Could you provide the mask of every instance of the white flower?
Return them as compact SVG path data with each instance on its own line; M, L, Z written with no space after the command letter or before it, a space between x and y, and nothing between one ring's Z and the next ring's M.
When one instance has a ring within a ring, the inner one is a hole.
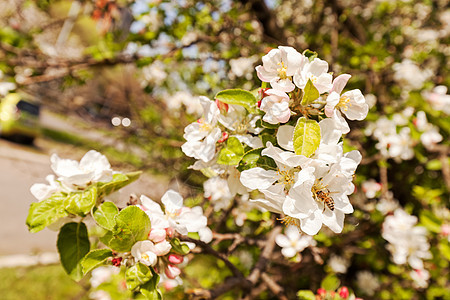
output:
M164 229L171 228L183 235L187 235L188 232L198 232L204 229L207 225L207 220L203 213L202 208L198 206L191 208L183 206L183 199L180 194L172 190L168 190L163 196L161 200L165 207L165 212L163 212L159 204L147 197L142 195L140 199L142 204L141 208L147 213L151 221L152 229L157 228ZM206 238L208 238L207 233L204 231Z
M420 137L420 139L422 143L425 147L426 148L430 150L431 149L438 143L442 141L443 139L442 135L439 133L437 128L435 126L428 131L423 133Z
M346 273L348 268L350 264L350 262L346 259L340 256L338 256L334 254L333 253L329 259L328 263L331 269L336 273Z
M9 92L10 91L15 89L16 87L16 85L14 83L10 82L0 82L0 96L4 96L8 94Z
M97 268L96 268L92 271L90 281L91 286L94 288L98 287L100 284L108 281L111 279L112 275L120 273L120 269L116 267L110 266L102 266Z
M188 141L182 145L182 151L188 156L207 162L213 159L216 151L216 142L221 138L221 130L216 127L217 119L220 113L220 112L215 102L211 101L207 98L202 96L200 98L204 111L203 118L198 120L197 122L192 123L185 128L183 137Z
M437 86L430 92L425 90L422 94L424 97L431 105L435 110L441 111L447 114L450 114L450 95L447 94L447 87L442 85L438 86Z
M69 159L62 159L57 156L59 155L53 154L50 159L51 161L51 167L58 177L57 181L60 181L61 185L69 191L77 190L80 188L84 188L93 183L98 182L106 182L111 181L113 172L109 163L106 157L100 153L94 150L89 150L78 163L77 161Z
M430 273L425 269L417 269L413 270L409 273L414 282L414 287L419 288L427 288L428 286L428 281L430 277Z
M55 177L54 175L49 175L45 177L47 178L46 179L49 183L49 185L40 183L34 184L31 186L30 191L33 195L34 197L40 201L44 200L50 197L52 194L61 190L61 188L58 182L56 182Z
M379 191L381 191L381 184L375 181L373 178L362 183L362 189L365 194L367 198L374 198Z
M347 133L351 130L342 115L344 115L351 120L362 120L367 116L369 108L361 91L357 89L346 92L341 95L342 91L350 77L348 74L342 74L335 79L330 93L326 100L325 112L327 116L333 118L338 123L342 133Z
M328 63L325 61L318 58L315 58L312 62L306 61L302 67L298 69L294 76L294 81L295 85L301 89L304 89L309 79L317 89L320 94L331 91L332 85L332 75L328 73Z
M260 109L266 113L263 118L264 121L271 124L286 123L289 119L291 115L291 112L289 108L289 96L284 92L274 89L270 89L264 92L267 96L263 98L261 102Z
M364 293L370 296L374 295L376 290L380 287L380 284L378 278L373 275L370 271L361 271L357 273L357 284L360 290Z
M231 200L234 196L231 194L227 180L223 179L218 176L211 178L204 182L203 187L204 185L204 197L209 198L214 206L215 211L218 211L222 209L226 209L231 203Z
M157 260L157 254L154 252L156 251L155 246L152 241L147 240L143 240L145 241L139 241L134 244L131 250L131 253L134 258L138 261L148 266L153 266L156 264Z
M422 88L424 82L430 78L432 74L431 74L430 70L421 70L415 63L408 59L404 59L401 63L394 63L393 68L395 73L393 79L403 86L402 87L410 90L414 90Z
M262 57L263 66L257 66L256 69L258 77L262 82L270 82L272 88L284 92L291 92L295 87L291 80L291 78L299 68L301 68L306 62L308 59L294 49L295 48L281 46L277 49L273 49L266 55Z
M167 77L167 74L164 69L164 64L160 61L156 61L150 65L143 68L142 69L143 74L146 81L151 84L154 85L158 86L162 84Z
M382 230L382 236L390 243L385 247L391 252L394 263L399 264L404 264L408 263L413 269L423 269L423 264L422 259L428 259L432 257L429 251L430 245L427 239L427 232L425 228L420 226L414 226L417 222L417 217L410 215L400 208L395 210L394 215L385 217Z
M384 196L380 198L379 201L376 206L376 209L380 211L383 215L387 215L389 213L395 211L398 207L399 209L399 205L398 200L394 199L393 193L391 191L387 191Z
M305 235L301 235L298 230L295 226L289 226L285 231L285 235L281 234L277 235L275 240L278 246L282 247L281 253L287 258L294 257L298 253L302 251L307 247L316 244L316 243L312 236Z
M230 62L231 70L237 77L241 77L246 75L250 73L254 64L258 59L257 55L250 57L243 57L236 59L231 59Z

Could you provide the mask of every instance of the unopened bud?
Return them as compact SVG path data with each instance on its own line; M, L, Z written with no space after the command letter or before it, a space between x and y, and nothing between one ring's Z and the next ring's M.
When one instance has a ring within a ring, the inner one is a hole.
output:
M168 261L173 264L179 264L183 262L184 258L183 256L175 254L170 254L168 257Z
M221 143L227 140L229 136L227 132L222 132L222 137L217 141L220 143Z
M341 288L339 292L339 296L342 298L347 299L349 296L349 291L347 287L345 286L341 287Z
M166 230L161 228L160 228L151 229L151 230L148 238L152 241L156 243L158 243L164 241L166 237Z
M327 292L326 291L325 289L321 288L320 287L317 291L317 294L321 296L325 296Z
M165 273L167 277L171 279L175 279L176 277L180 275L181 271L178 267L169 264L165 270Z
M215 102L221 113L228 112L229 106L228 104L220 101L221 100L216 99Z

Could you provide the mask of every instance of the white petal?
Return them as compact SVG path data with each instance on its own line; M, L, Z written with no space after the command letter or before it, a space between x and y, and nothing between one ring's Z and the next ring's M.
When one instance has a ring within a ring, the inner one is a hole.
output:
M349 79L351 78L351 75L347 74L342 74L340 75L334 79L333 84L333 88L332 86L331 92L335 92L340 95L342 92Z
M285 258L290 258L295 256L297 253L297 251L292 247L285 247L287 248L282 248L281 253L282 251L283 256L287 257Z
M183 199L181 195L179 193L172 190L169 190L162 196L161 201L165 206L165 210L169 212L174 212L182 208L183 206Z
M241 183L248 188L253 190L258 189L263 190L269 188L277 179L275 171L271 170L265 170L259 167L256 167L242 172L240 178Z
M317 211L313 214L312 214L306 218L300 220L300 226L303 232L309 235L316 235L322 226L322 213L321 215L320 211Z
M327 209L326 209L322 215L323 219L323 223L333 231L333 232L338 233L342 232L344 224L344 213L340 212L339 210L331 211Z
M280 146L285 149L290 151L294 151L293 140L294 126L288 125L283 125L278 128L277 135L277 141Z
M291 245L290 241L286 236L282 234L278 234L275 239L277 245L283 248L285 247L289 247Z

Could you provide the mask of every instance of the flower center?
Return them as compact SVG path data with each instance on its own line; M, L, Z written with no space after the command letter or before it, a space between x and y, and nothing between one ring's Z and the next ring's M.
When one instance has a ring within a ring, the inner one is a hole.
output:
M278 177L278 183L280 183L284 184L285 188L285 190L289 190L289 189L294 182L295 177L293 169L289 170L282 170L278 169L276 173Z
M300 225L299 220L290 216L286 216L278 220L282 221L280 222L287 227L291 225L296 226L300 231Z
M142 254L141 255L141 259L145 260L146 261L150 260L149 259L149 258L148 254L144 253Z
M341 108L345 111L347 111L349 106L351 106L350 99L348 96L344 96L340 97L340 98L339 102L337 106Z
M313 84L316 83L317 83L318 79L318 77L314 75L310 75L310 78L309 78Z
M286 79L288 77L286 73L287 72L287 68L284 64L283 62L279 62L276 64L280 67L277 70L278 74L281 80L282 79Z
M212 128L210 124L206 123L203 118L201 118L197 120L197 123L201 124L200 125L200 130L203 131L211 131Z

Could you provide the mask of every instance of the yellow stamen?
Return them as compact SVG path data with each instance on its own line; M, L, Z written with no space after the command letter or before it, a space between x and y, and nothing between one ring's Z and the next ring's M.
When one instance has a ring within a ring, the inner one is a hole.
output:
M344 96L340 97L340 98L339 102L337 106L341 108L345 111L347 111L349 106L351 106L350 99L348 96Z
M279 62L277 65L281 67L277 69L278 74L281 80L282 79L286 79L288 77L286 73L287 72L287 68L284 64L283 62Z

